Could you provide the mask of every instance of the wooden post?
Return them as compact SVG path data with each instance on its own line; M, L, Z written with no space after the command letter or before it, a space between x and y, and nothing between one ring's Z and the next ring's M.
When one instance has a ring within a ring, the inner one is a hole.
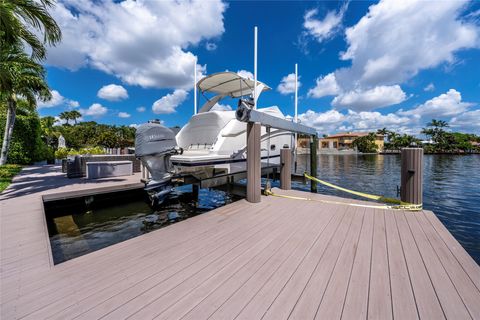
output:
M316 135L312 137L310 144L310 166L311 170L310 175L313 177L317 177L317 153L318 139ZM311 181L311 192L316 194L317 190L317 182L312 180Z
M423 198L423 148L402 148L401 153L401 187L400 191L401 197L401 201L416 204L422 204Z
M247 125L247 201L253 203L257 203L261 201L261 144L260 146L261 138L261 127L260 123L254 123L248 122Z
M290 190L291 188L291 180L292 154L292 150L288 148L285 148L280 150L280 159L281 163L280 176L280 188L284 190Z
M196 208L198 207L199 199L199 185L196 184L192 184L192 196L194 200L195 209Z

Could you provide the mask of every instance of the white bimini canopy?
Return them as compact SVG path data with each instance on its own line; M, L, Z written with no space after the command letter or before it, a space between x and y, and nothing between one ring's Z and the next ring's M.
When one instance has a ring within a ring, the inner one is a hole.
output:
M202 92L211 92L223 96L229 96L233 98L237 98L243 96L252 94L254 90L254 79L245 78L234 72L224 71L226 72L221 72L210 75L200 80L197 85L198 89ZM270 90L271 88L257 80L257 88L262 88L262 92L265 91Z

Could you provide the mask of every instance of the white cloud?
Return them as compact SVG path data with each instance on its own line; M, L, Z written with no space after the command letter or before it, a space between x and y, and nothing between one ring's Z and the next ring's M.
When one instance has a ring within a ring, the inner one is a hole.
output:
M308 92L308 97L320 98L326 96L340 94L341 90L336 80L334 73L330 73L323 77L324 78L320 77L316 79L316 83L315 87L310 89Z
M429 83L423 90L427 92L430 92L435 90L435 87L433 83Z
M253 73L250 72L245 70L240 70L236 72L238 73L236 74L238 74L242 77L252 79L254 79L254 77Z
M341 54L341 59L352 61L352 67L338 70L335 75L341 86L347 89L360 85L364 87L402 83L414 76L422 69L434 68L445 62L450 63L455 63L455 54L458 50L479 47L479 28L474 24L463 21L459 17L465 6L466 1L429 1L411 0L407 1L383 0L376 4L370 6L367 14L355 25L346 30L347 50Z
M118 117L123 118L129 118L131 115L129 113L125 112L119 112L118 115Z
M108 111L108 109L100 104L98 103L94 103L87 109L81 109L79 110L82 115L87 116L99 117L105 115Z
M146 108L142 106L136 108L137 112L145 112L146 110Z
M461 93L454 89L450 89L449 91L431 99L413 109L405 111L401 110L397 113L404 115L411 115L417 117L442 117L455 116L467 111L465 110L474 104L467 102L462 102Z
M72 100L68 100L67 104L71 107L74 108L76 108L80 106L79 102L77 101Z
M232 107L231 106L227 104L225 105L217 103L209 110L214 111L231 111L232 109Z
M52 97L50 101L44 102L43 102L39 100L37 101L37 105L39 109L44 108L48 108L66 105L70 107L78 107L79 105L78 101L68 99L64 97L56 90L51 90L51 93Z
M290 94L295 92L295 73L291 73L286 76L283 77L279 85L278 85L277 89L281 94L285 95ZM301 84L301 83L298 79L298 88L300 88Z
M315 127L321 134L329 134L344 131L376 131L377 129L385 127L396 130L400 132L404 132L408 130L408 127L411 123L411 118L391 113L385 115L378 112L371 112L367 111L357 112L349 109L345 114L333 109L325 112L317 112L310 110L298 116L302 124Z
M450 126L456 128L460 129L461 131L474 133L476 134L480 134L480 109L468 111L462 114L452 118L450 122Z
M172 93L166 95L153 103L152 107L152 111L157 114L167 114L174 113L179 105L184 102L187 96L187 92L181 89L177 89Z
M117 77L127 84L161 88L189 88L193 80L192 72L196 57L187 49L191 46L196 46L202 41L219 37L224 31L223 14L228 6L220 0L206 1L197 0L189 1L135 1L131 0L119 1L108 0L102 1L78 1L59 2L52 11L53 16L60 26L63 34L62 42L49 50L47 64L74 70L86 66L100 70Z
M406 93L397 85L392 86L378 86L368 90L363 91L359 90L355 90L343 93L333 99L332 106L342 109L350 109L358 111L365 111L397 104L404 101L406 98Z
M396 132L417 135L420 133L422 126L433 118L441 118L447 120L451 126L466 132L480 132L480 110L469 110L469 108L475 104L462 101L461 93L454 89L450 89L447 93L442 94L423 103L409 110L405 111L401 109L393 113L383 114L377 111L356 111L349 109L343 113L334 109L323 112L316 112L311 110L299 115L301 123L314 127L321 133L332 133L346 131L373 131L385 127Z
M205 46L206 50L209 51L213 51L217 49L217 45L215 43L211 42L207 42Z
M111 84L104 86L98 91L97 96L100 98L110 101L119 101L128 98L128 93L126 89L122 86L120 85Z
M132 128L139 129L137 128L141 125L139 124L133 123L128 126Z
M326 15L323 20L316 19L315 17L318 13L318 9L313 9L306 12L304 16L304 20L303 27L306 29L305 34L311 36L315 39L320 43L332 37L339 31L346 9L347 11L348 3L347 1L338 12L334 11L329 11Z

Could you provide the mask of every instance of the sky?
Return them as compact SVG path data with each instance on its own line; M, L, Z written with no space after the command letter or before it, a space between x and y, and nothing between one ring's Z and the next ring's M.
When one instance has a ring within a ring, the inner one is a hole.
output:
M448 1L382 0L378 2L358 1L201 1L114 1L60 0L51 12L63 31L63 40L58 46L49 48L46 62L47 78L53 97L49 103L39 103L40 116L57 116L62 110L79 110L83 121L136 126L151 119L160 119L167 126L184 125L193 113L193 99L194 67L196 62L198 77L227 70L250 76L253 69L253 28L258 25L258 79L273 88L260 96L258 107L278 106L285 115L294 115L294 64L299 64L299 118L301 123L315 127L320 134L354 131L372 131L381 128L417 135L431 119L446 120L453 131L480 133L480 1ZM235 108L236 102L228 99L216 107L222 109ZM199 93L199 108L206 99Z

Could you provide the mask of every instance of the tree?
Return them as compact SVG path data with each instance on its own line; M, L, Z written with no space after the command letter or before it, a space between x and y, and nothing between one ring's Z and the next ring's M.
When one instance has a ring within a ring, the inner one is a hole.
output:
M357 148L358 151L364 153L373 153L377 152L378 147L375 142L376 138L376 134L372 132L368 134L368 135L357 138L353 141L352 145Z
M75 124L77 124L77 119L82 117L82 114L80 112L76 110L71 110L73 111L69 111L70 119L74 121Z
M51 94L45 79L45 72L44 67L34 61L25 53L21 50L21 46L17 44L12 46L2 46L0 49L0 74L2 75L0 79L0 99L6 102L7 106L7 112L5 129L0 158L0 165L6 164L9 146L12 137L16 114L17 102L17 97L24 97L32 106L36 105L36 97L43 101L51 100Z
M55 147L56 142L57 138L57 133L55 129L54 125L56 121L54 117L50 116L45 116L47 117L42 117L40 120L42 133L42 137L45 142L48 146Z
M1 48L19 45L23 46L24 42L30 47L32 54L32 58L38 61L46 58L46 51L45 44L54 45L61 40L61 31L59 27L48 11L54 5L54 1L50 0L2 0L0 3L0 44ZM43 34L43 42L38 38L37 33Z
M36 97L43 101L51 100L51 94L45 80L45 71L43 67L35 62L46 58L46 44L54 45L61 40L61 30L47 10L53 6L53 0L0 0L0 100L7 104L7 111L5 129L0 157L0 166L6 163L15 122L17 102L18 97L25 98L32 106L36 105ZM29 47L32 53L30 58L23 50L26 43ZM43 42L37 36L38 32L43 35Z
M430 137L435 143L435 148L437 152L439 151L443 152L451 148L451 144L447 142L449 141L448 135L444 129L449 126L447 122L442 120L438 120L432 119L431 122L427 123L427 128L423 128L421 132L426 135Z
M42 139L41 134L41 121L35 109L31 107L30 103L22 99L18 99L15 120L15 124L10 143L8 154L8 159L7 163L24 164L30 164L35 161L39 161L44 160L46 145ZM0 103L0 131L4 130L4 126L6 123L7 108L6 103Z
M69 125L69 120L71 120L71 117L70 112L66 111L59 113L59 117L61 120L65 120L67 125Z

